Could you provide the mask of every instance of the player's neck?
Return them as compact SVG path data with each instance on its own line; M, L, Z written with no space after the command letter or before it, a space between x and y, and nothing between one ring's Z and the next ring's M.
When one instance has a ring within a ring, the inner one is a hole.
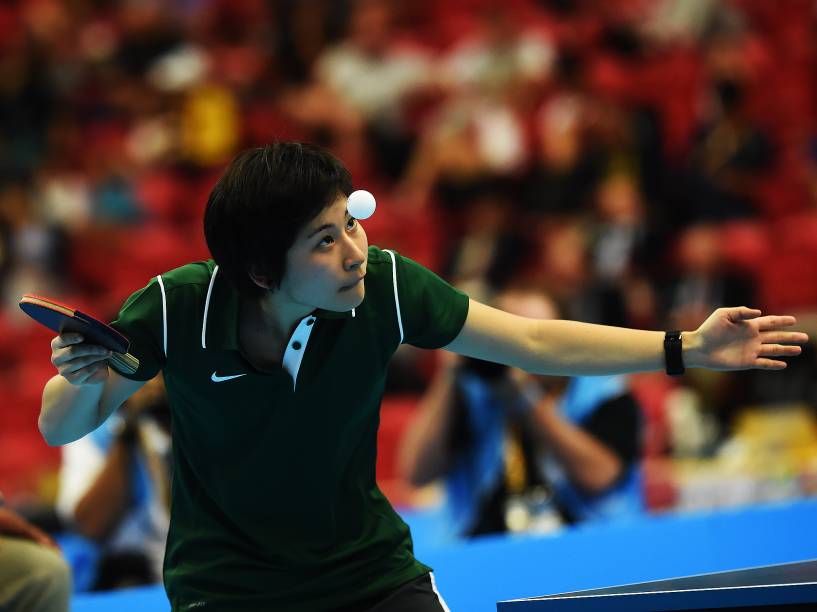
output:
M314 308L289 300L279 292L271 292L256 300L245 302L244 307L247 319L254 331L273 335L286 341L300 320L310 314Z

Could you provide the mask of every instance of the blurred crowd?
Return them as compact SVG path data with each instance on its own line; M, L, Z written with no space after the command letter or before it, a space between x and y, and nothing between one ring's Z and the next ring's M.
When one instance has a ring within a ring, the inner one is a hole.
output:
M534 286L550 295L565 317L591 322L656 329L694 329L717 306L755 305L767 311L817 312L817 4L812 0L447 0L17 0L0 4L0 387L5 403L0 409L2 449L20 449L0 461L0 478L32 473L28 464L55 460L36 435L35 421L42 384L50 374L47 335L22 318L15 304L26 291L57 297L106 317L151 276L206 254L200 225L205 198L226 161L241 149L279 139L307 140L327 146L349 166L356 185L377 195L378 211L365 225L372 243L397 249L487 300L510 286ZM732 432L741 407L778 402L817 407L815 350L808 346L784 375L691 373L680 382L646 377L633 383L645 413L646 455L713 453ZM390 391L423 392L434 366L411 354L396 360ZM673 505L656 474L648 501L654 508Z

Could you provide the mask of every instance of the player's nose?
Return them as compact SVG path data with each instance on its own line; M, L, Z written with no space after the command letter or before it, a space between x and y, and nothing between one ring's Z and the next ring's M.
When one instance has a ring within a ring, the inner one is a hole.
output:
M364 250L352 240L348 240L348 248L344 262L344 268L348 271L356 270L363 266L366 260L366 256Z

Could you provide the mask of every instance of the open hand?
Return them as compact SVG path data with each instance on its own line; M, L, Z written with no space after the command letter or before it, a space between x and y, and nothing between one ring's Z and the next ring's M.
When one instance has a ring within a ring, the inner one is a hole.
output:
M688 351L685 337L685 360L690 367L703 367L715 370L740 370L749 369L782 370L787 366L779 357L799 355L801 351L799 344L807 343L810 338L804 333L783 330L796 324L794 316L761 315L761 311L744 307L716 309L696 331L690 334Z

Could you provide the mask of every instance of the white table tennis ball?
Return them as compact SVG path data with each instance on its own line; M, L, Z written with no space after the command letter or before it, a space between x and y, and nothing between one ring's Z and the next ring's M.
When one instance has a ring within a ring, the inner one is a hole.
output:
M365 190L356 190L348 196L347 209L351 216L359 220L363 220L369 218L375 212L376 206L376 202L374 196L369 192Z

